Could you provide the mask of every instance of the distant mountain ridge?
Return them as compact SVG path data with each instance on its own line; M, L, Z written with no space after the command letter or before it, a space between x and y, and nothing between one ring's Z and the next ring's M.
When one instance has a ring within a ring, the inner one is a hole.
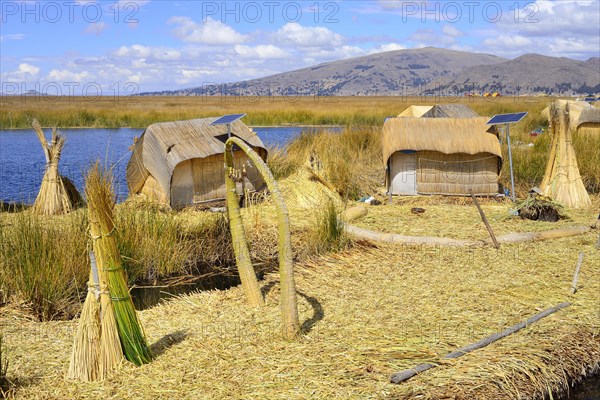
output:
M571 95L600 92L600 57L583 61L532 54L526 54L511 60L493 55L427 47L419 49L409 49L378 53L360 57L325 63L310 67L246 81L169 91L146 93L140 95L193 95L262 96L343 95L347 96L366 95L454 95L468 93L499 92L504 95L541 93Z

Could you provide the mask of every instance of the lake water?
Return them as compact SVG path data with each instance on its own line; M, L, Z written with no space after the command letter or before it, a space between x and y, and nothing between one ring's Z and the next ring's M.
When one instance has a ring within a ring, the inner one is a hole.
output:
M125 169L130 157L129 147L133 144L134 137L142 135L143 129L102 129L87 128L83 129L60 129L66 139L60 162L61 174L71 179L82 193L84 173L91 163L100 160L105 165L114 165L115 191L120 202L129 195L125 178ZM41 146L34 132L29 129L23 130L0 130L0 202L20 202L31 204L36 199L45 168L45 160ZM314 128L294 126L296 127L253 127L266 146L283 146L303 131ZM51 137L51 130L45 130L47 137Z

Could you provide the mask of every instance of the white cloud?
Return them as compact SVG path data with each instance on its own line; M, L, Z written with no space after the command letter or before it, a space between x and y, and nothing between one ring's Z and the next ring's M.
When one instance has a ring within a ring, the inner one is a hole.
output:
M447 35L453 37L459 37L464 36L464 33L452 25L444 25L442 29L442 32Z
M440 47L440 45L444 46L448 46L453 44L456 42L455 38L451 36L443 35L437 31L435 31L432 29L418 29L409 36L410 41L417 42L421 45L428 46L433 46Z
M339 60L357 57L367 54L366 50L362 48L354 46L342 46L331 50L327 49L310 49L298 55L309 65L329 61Z
M16 33L18 34L14 34L0 35L0 41L19 40L25 39L26 35L21 33Z
M508 49L522 48L528 46L532 46L532 40L526 37L518 35L501 35L492 38L488 38L483 41L484 45L501 49L503 48Z
M369 53L374 53L392 51L405 49L407 48L403 45L396 43L386 43L388 44L383 44L370 50Z
M305 27L297 23L287 23L273 34L273 38L280 43L304 48L313 47L324 47L331 48L340 46L343 44L344 40L343 36L324 27Z
M69 70L63 69L64 70L52 69L48 75L48 80L52 81L63 82L80 82L90 77L90 74L86 71L78 72L74 72Z
M517 56L526 52L534 52L557 57L567 57L585 59L598 55L598 50L600 46L600 22L598 18L600 14L600 2L596 0L564 0L560 1L539 0L526 4L521 8L505 14L499 23L494 24L485 32L481 50L488 51L499 55L510 56Z
M122 46L113 53L116 57L126 58L149 59L167 61L177 60L181 58L181 52L178 50L168 48L154 47L150 47L137 44L130 46Z
M39 73L40 69L40 68L30 64L25 63L21 63L23 64L20 64L18 70L15 72L25 75L25 74L33 76L35 76Z
M107 24L105 22L101 21L102 22L92 23L88 24L84 31L85 33L90 34L98 35L98 36L107 28Z
M244 58L263 59L279 59L286 58L290 56L287 52L276 46L268 44L270 45L247 46L245 45L237 45L234 47L235 51L240 57Z
M239 33L228 25L208 17L204 23L197 23L188 17L175 16L170 18L167 23L171 25L177 25L173 31L176 37L186 42L207 44L212 45L228 45L244 43L248 40L247 36Z

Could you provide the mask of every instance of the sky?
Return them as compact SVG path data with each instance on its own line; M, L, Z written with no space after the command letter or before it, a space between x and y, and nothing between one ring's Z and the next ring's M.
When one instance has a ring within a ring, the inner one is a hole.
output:
M600 56L600 0L476 1L403 1L399 0L343 1L231 1L95 0L19 1L0 0L0 92L10 94L33 90L50 94L75 95L127 95L143 92L184 88L251 79L331 61L367 55L378 52L431 46L464 51L487 53L512 58L528 53L533 53L584 60Z

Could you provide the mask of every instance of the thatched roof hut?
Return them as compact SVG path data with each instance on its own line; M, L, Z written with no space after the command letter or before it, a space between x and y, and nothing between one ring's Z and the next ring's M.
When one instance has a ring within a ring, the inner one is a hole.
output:
M498 176L502 163L502 153L496 129L485 124L489 118L479 117L475 118L390 118L384 124L382 136L383 160L387 168L386 175L388 188L392 194L405 195L427 194L468 195L471 189L476 195L496 195L498 191Z
M600 109L593 106L586 102L579 101L557 100L542 112L549 120L552 137L551 151L542 183L540 187L543 194L567 206L577 208L591 206L591 201L581 178L572 141L574 135L595 133L600 135Z
M178 208L225 199L226 195L223 158L224 144L227 138L227 129L225 125L209 126L218 118L204 118L191 120L160 123L150 125L135 144L131 158L127 166L126 176L130 194L141 194L150 200ZM250 163L243 152L234 150L234 163L238 171L245 171L245 177L239 181L239 190L259 190L264 187L264 183L255 167ZM267 156L267 150L258 136L247 126L239 120L231 123L231 134L245 140L265 161Z

